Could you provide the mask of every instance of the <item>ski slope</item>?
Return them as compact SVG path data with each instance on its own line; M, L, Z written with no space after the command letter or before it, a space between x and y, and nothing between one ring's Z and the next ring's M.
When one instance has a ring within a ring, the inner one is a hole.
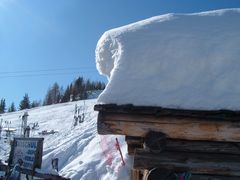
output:
M68 177L74 180L111 180L122 180L129 179L131 161L127 154L127 147L123 136L102 136L97 134L97 112L93 112L93 107L97 100L93 99L93 100L80 101L60 104L35 108L27 111L29 115L28 118L28 124L38 123L39 127L37 130L31 131L31 137L44 137L43 157L42 170L45 172L52 172L51 163L52 158L59 158L59 174L65 177ZM12 128L16 129L15 135L19 135L20 131L21 117L25 111L19 111L12 113L6 113L1 116L3 120L3 126L7 125L5 122L10 122L7 124ZM0 142L0 159L5 160L7 159L10 148L4 132L2 132ZM78 124L74 127L74 113L76 104L80 108L80 112L85 114L84 122ZM118 138L126 162L126 166L122 166L120 154L116 149L115 144L115 138ZM51 131L51 130L58 131L58 133L47 135L40 135L38 134L44 130Z

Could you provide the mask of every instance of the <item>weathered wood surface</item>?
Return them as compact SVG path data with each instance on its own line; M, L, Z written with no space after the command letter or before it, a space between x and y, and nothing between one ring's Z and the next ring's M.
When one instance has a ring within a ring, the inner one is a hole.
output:
M181 140L171 139L167 139L166 141L166 145L164 149L166 151L173 151L192 152L196 152L196 153L200 152L205 153L203 152L212 153L233 154L237 154L240 155L240 143L232 142L223 142L205 141L193 141Z
M166 139L165 143L166 141L165 147L162 148L166 151L174 151L193 152L203 152L214 153L233 154L240 154L240 143L236 142L226 142L206 141L196 141L176 139ZM131 152L133 153L135 148L143 148L144 140L144 138L140 137L126 136L125 139Z
M214 153L233 154L239 154L240 156L240 143L236 142L226 142L206 141L198 141L184 140L170 139L166 139L165 141L166 143L164 147L162 147L164 151L173 151L192 152L203 152ZM131 153L132 154L136 148L143 148L144 140L144 138L140 137L125 136L127 137L125 139L128 145L128 149L130 149Z
M131 170L131 175L130 180L141 180L141 172L138 170L133 170L135 169Z
M134 162L133 169L151 169L155 167L162 168L168 170L173 170L176 172L190 172L194 174L206 174L212 175L235 176L240 176L240 155L218 154L199 153L181 152L163 152L159 154L155 155L144 150L136 149L134 158Z
M149 115L153 115L159 117L159 116L178 117L186 117L204 119L222 121L220 120L229 121L240 121L240 111L222 110L194 110L166 108L161 107L147 106L135 106L130 104L126 105L106 104L98 104L94 106L94 110L101 112L107 112L129 114L136 114L143 115L141 114Z
M128 155L134 155L135 149L141 149L144 147L142 145L130 144L128 144L128 150L127 148L128 152Z
M239 177L237 176L230 176L214 175L198 174L191 174L192 180L239 180ZM146 180L147 176L149 172L149 170L145 170L139 171L141 170L134 170L134 168L131 172L131 180L139 180L139 178L143 177L143 179L141 180Z
M201 175L193 174L192 177L193 180L239 180L239 177L233 176L222 176L208 175Z
M144 138L143 137L131 136L127 136L126 135L125 140L128 144L143 144L144 142Z
M144 137L150 130L166 134L167 138L177 139L196 140L217 141L221 141L240 142L240 121L223 121L203 119L187 117L180 117L156 116L144 114L129 114L110 112L99 112L98 117L98 134L120 134L130 136L137 136Z
M144 140L144 138L142 137L126 136L125 139L126 142L128 146L128 153L129 155L133 155L136 148L143 148Z

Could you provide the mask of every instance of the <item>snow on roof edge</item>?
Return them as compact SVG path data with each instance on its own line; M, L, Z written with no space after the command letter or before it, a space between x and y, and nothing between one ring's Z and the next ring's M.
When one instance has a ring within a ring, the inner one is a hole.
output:
M119 101L115 98L110 98L106 96L109 95L110 90L115 86L117 82L123 83L115 80L119 79L119 67L122 71L122 66L119 66L123 63L118 61L122 59L127 57L122 57L123 55L126 56L126 51L129 51L123 46L126 46L126 40L123 44L124 35L125 36L124 32L130 32L139 31L139 29L146 27L150 24L154 22L160 22L158 21L165 22L184 17L197 16L222 16L228 13L240 13L240 8L230 8L232 9L211 10L213 11L194 13L187 14L177 13L173 13L157 16L130 24L125 26L119 27L105 32L99 40L97 44L96 51L96 62L97 68L100 74L107 76L110 83L108 84L106 89L100 97L99 100L100 103L110 103L125 104L130 103L136 105L160 105L158 104L151 104L151 102L144 102L144 104L139 103L139 101L134 102L130 101ZM197 107L191 107L196 109L200 108L201 109L206 109L205 105L200 105ZM167 105L167 107L179 107L174 103ZM237 108L235 107L230 107L226 109ZM116 79L114 76L118 76ZM118 94L122 94L119 91ZM160 106L164 106L161 103ZM105 55L107 51L107 56ZM211 108L210 106L206 108ZM113 82L112 79L115 79ZM189 108L189 106L186 107Z

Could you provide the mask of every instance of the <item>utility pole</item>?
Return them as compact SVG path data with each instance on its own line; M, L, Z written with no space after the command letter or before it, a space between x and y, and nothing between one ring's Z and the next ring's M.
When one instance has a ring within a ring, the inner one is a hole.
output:
M24 116L23 114L22 119L21 132L21 136L23 136L24 138L25 134L27 127L27 120L28 116L29 116L27 112L24 112Z
M30 136L30 126L27 126L24 131L24 136L25 138L29 138Z
M1 118L0 127L0 140L1 138L2 127L2 123L3 119ZM0 116L1 117L1 115Z

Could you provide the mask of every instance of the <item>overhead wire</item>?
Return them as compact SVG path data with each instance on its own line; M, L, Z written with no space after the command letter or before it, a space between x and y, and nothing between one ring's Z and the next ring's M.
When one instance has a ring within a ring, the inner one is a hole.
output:
M57 71L62 71L71 70L75 70L90 69L96 69L92 67L75 67L73 68L63 68L47 69L40 69L30 70L26 70L10 71L0 71L0 74L12 74L25 73L38 72L42 72Z
M0 72L0 79L7 78L15 78L28 77L32 77L49 76L68 75L72 75L82 73L90 73L96 71L96 69L95 68L87 67L83 67L79 68L79 67L77 68L67 68L49 69L29 70L19 71L10 71ZM78 70L80 71L75 71Z

